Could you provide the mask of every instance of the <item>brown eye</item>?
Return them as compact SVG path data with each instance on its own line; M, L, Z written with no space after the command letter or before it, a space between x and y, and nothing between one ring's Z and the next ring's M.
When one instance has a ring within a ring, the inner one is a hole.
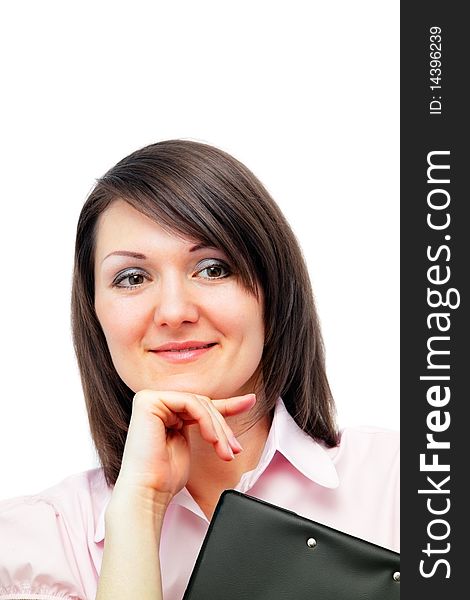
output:
M122 273L113 283L113 286L120 288L131 289L140 286L143 282L146 277L143 273L137 272L128 272L130 271ZM127 282L127 284L123 285L122 281L123 282Z
M230 275L231 273L227 265L224 263L218 261L214 261L198 271L197 272L198 275L205 279L221 279L226 277Z

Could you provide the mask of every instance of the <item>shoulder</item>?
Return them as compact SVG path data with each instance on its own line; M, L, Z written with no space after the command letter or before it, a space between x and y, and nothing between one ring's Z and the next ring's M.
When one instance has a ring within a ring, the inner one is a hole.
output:
M400 437L398 432L376 427L349 427L342 430L339 447L333 449L332 457L340 482L339 488L345 514L345 530L363 538L398 552L400 547Z
M338 446L327 450L328 454L338 468L351 468L364 469L368 472L375 468L383 472L398 471L400 462L400 435L397 431L371 426L358 426L354 427L346 427L340 431L340 441Z
M35 494L20 496L0 501L0 528L11 527L20 528L22 523L28 524L28 531L33 532L35 528L40 528L43 533L53 534L59 522L66 526L70 536L76 535L80 536L93 525L111 493L105 481L103 469L98 468L70 475L58 483ZM47 515L54 518L54 527L46 528L47 519L42 521Z
M75 498L84 498L93 494L105 492L106 484L102 467L69 475L59 482L37 493L0 500L0 511L4 510L16 504L21 503L26 499L55 499L61 502L71 502Z
M84 571L91 566L89 547L93 542L96 519L106 499L107 488L101 468L72 475L55 485L36 494L11 498L0 502L0 566L0 600L8 594L24 594L34 599L41 594L61 598L86 599Z

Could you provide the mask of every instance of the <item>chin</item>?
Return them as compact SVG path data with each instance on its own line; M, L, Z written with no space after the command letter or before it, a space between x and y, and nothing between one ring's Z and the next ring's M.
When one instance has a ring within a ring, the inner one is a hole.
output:
M149 389L157 391L166 391L181 392L201 395L215 399L227 397L229 396L224 396L225 391L216 386L211 385L207 382L203 382L191 380L185 380L179 377L178 380L172 381L165 380L165 381L152 382L146 385L144 389Z

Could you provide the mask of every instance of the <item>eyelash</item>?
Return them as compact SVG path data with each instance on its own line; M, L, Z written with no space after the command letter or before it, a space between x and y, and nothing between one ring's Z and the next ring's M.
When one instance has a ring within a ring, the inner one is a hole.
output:
M118 285L123 281L134 276L141 276L147 279L149 279L146 273L136 269L128 269L122 273L113 281L112 286L123 289L134 289L139 287L143 284L138 284L126 286ZM194 272L196 273L200 273L214 267L221 267L225 271L224 275L217 277L212 277L202 278L210 281L224 279L233 273L232 272L228 265L224 262L219 260L215 260L208 264L204 267Z

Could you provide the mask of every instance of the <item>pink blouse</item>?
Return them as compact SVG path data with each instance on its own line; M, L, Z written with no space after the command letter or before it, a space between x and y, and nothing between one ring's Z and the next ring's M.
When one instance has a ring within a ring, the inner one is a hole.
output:
M296 512L306 517L399 552L399 436L397 432L369 427L343 429L339 447L329 449L314 441L299 428L286 410L282 400L278 399L272 424L262 456L256 468L243 474L235 489ZM0 600L95 600L105 538L104 516L112 491L105 483L102 469L98 468L73 475L53 487L35 495L19 497L0 502ZM209 523L207 519L185 487L171 501L164 519L160 549L164 600L181 600Z

